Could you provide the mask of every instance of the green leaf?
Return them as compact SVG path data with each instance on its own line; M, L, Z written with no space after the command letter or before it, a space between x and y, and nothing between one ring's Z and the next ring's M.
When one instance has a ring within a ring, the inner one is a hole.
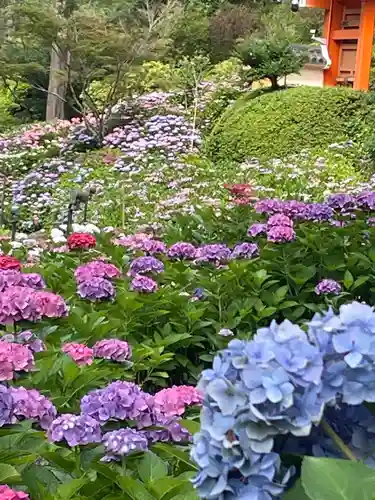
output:
M375 490L375 471L360 462L322 458L309 457L305 457L302 467L302 483L305 491L311 500L371 500Z
M73 495L79 491L89 480L86 476L76 479L74 479L66 483L59 486L56 492L58 498L60 498L63 500L67 500L71 499Z
M12 466L7 464L1 463L0 464L0 483L12 482L17 479L19 478L19 474L17 470Z
M357 288L365 283L369 280L369 276L360 276L360 277L356 279L352 287L352 291L353 290Z
M354 279L352 274L351 274L349 270L346 270L345 274L344 275L344 285L347 290L349 290L353 284L354 283Z
M188 453L178 449L177 447L168 445L163 443L158 443L153 446L153 449L157 450L158 451L162 452L179 460L189 466L190 469L194 470L198 470L197 466L192 462L190 461Z
M138 471L140 477L144 483L148 483L158 479L163 478L168 475L168 467L166 463L159 457L153 453L149 451L143 457L139 462Z
M132 500L154 500L154 496L149 493L145 487L141 482L130 477L118 477L117 482L120 487L123 491L129 495Z
M195 434L195 433L199 432L200 428L200 423L198 422L193 420L181 419L179 422L182 427L187 429L191 434Z
M189 481L181 479L168 476L168 477L163 478L153 482L151 486L152 490L156 493L158 499L162 500L166 500L172 497L178 493L181 493L187 486L193 488L193 487Z
M284 495L282 497L283 500L310 500L304 490L300 479L299 479L291 490L290 490Z

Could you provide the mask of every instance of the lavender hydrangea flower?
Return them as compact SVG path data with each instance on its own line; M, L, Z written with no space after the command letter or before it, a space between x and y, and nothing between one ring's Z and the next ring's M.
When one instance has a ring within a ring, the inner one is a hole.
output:
M354 210L356 207L355 197L351 195L343 193L336 193L328 197L326 201L327 205L336 210L343 212L350 210Z
M78 293L81 298L86 299L93 300L91 301L100 300L113 299L115 295L115 289L112 283L108 280L104 278L97 277L93 277L88 281L83 281L79 283L78 288Z
M251 259L255 257L259 254L259 248L257 244L253 243L245 243L247 242L236 245L234 248L231 255L231 259Z
M153 398L150 394L145 393L135 384L128 382L117 381L110 384L105 388L92 391L82 398L81 403L81 409L82 413L90 416L102 423L111 420L136 420L139 427L149 426L153 424L152 413Z
M101 442L102 436L99 422L89 416L84 414L82 415L64 414L53 420L50 426L49 426L47 435L50 442L59 442L65 440L68 444L70 446L84 445L92 443L97 443Z
M6 424L11 423L13 417L14 407L14 402L9 388L2 384L0 384L0 427Z
M42 289L46 287L46 285L43 279L39 274L35 273L23 273L22 275L21 273L22 279L22 284L31 288L36 289Z
M123 362L130 359L132 354L131 348L127 342L117 339L105 339L95 343L93 347L93 353L95 357L100 358L107 359L118 362Z
M128 428L126 429L122 429L106 433L103 437L103 443L105 448L106 454L101 461L106 461L117 460L124 456L136 451L148 451L148 441L143 432L141 432Z
M0 292L2 292L6 289L10 287L17 286L21 286L22 284L22 275L20 271L16 270L0 270Z
M294 231L291 227L281 226L275 226L271 228L270 228L267 233L267 241L278 243L289 242L294 240L296 236L296 235Z
M292 228L293 226L293 221L288 216L281 214L275 214L270 217L267 222L267 229L271 228L275 226L288 227Z
M222 244L208 244L202 246L197 249L196 256L196 262L208 262L223 263L229 261L231 256L231 251L226 245Z
M170 246L167 252L167 256L172 259L194 259L196 255L196 247L193 245L189 243L183 242L179 242Z
M316 294L319 295L323 295L330 294L337 295L341 292L342 288L340 284L334 280L330 279L322 279L318 284L315 289Z
M22 387L12 387L9 389L14 405L14 416L18 419L34 419L38 421L42 429L48 429L53 420L56 418L57 412L55 406L44 396L34 389L26 389Z
M163 262L153 257L149 256L143 256L145 257L140 257L133 260L130 266L128 275L135 277L140 274L155 273L162 273L164 270L164 266Z
M364 192L356 196L356 202L357 206L363 210L369 210L371 211L375 209L375 192Z
M146 438L153 443L158 442L186 442L191 441L192 437L188 430L182 427L178 422L170 423L165 429L152 430L148 430L142 431Z
M248 232L247 231L248 236L255 237L261 234L266 234L267 228L267 224L257 223L255 223L249 227Z
M304 211L303 215L303 219L313 221L319 222L326 221L330 220L334 215L334 211L331 207L326 204L322 203L316 203L312 204L307 204Z
M158 288L158 285L156 281L149 277L140 275L137 275L132 279L131 284L131 289L138 292L145 293L151 293L155 292Z

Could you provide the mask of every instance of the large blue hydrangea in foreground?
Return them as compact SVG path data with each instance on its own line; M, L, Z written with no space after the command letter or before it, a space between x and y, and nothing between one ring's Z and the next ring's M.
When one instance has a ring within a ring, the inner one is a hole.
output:
M201 469L194 482L200 496L210 500L244 499L249 500L269 500L279 498L287 484L293 471L284 469L279 458L280 442L290 451L304 449L307 453L330 456L341 456L330 451L333 446L319 425L323 416L335 427L344 414L349 418L350 406L375 401L375 314L372 307L356 302L340 307L339 315L330 310L322 315L317 313L308 326L308 332L286 320L280 324L273 322L270 327L260 329L251 342L232 340L227 348L215 357L212 368L203 372L198 386L204 395L201 417L201 430L194 438L192 458ZM350 436L342 437L352 448L357 456L361 456L359 450L370 434L375 436L375 419L370 414L367 420L362 417ZM340 429L348 434L344 424Z

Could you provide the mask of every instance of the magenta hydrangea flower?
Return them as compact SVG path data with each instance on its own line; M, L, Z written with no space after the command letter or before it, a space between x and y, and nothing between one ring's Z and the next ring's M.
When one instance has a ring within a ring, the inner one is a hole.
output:
M17 270L0 270L0 292L2 292L6 289L13 286L21 286L21 272Z
M270 217L267 222L267 227L268 229L273 227L276 226L288 227L292 228L293 226L293 221L288 216L281 214L275 214Z
M93 361L93 349L90 348L83 344L70 342L72 343L65 343L62 347L62 351L73 359L78 365L82 366L87 365L91 365Z
M89 263L78 266L74 273L77 283L81 283L85 281L90 281L94 277L99 278L112 279L117 278L121 275L121 271L117 267L112 264L104 262L99 260L96 260Z
M37 298L36 292L32 289L28 287L16 286L10 286L0 293L0 324L11 324L22 320L33 321L39 321L42 317L42 310L41 305Z
M257 244L253 243L249 243L245 242L237 245L234 248L231 255L231 259L250 259L255 257L260 254L259 253L259 248Z
M150 293L154 292L158 289L158 285L156 281L149 277L140 275L136 275L131 282L131 288L133 291L137 291L143 293Z
M23 387L10 387L9 390L13 400L14 410L14 415L18 420L27 419L33 419L37 420L41 427L46 430L56 417L57 413L55 406L51 402L51 401L34 389L26 389Z
M295 239L296 235L294 231L291 227L281 226L274 226L269 229L267 233L267 240L271 242L277 243L288 242L292 241Z
M202 400L202 396L196 388L192 386L174 386L170 388L164 389L156 393L154 397L154 407L153 411L155 416L156 422L162 424L166 424L172 422L177 417L181 416L185 411L186 406L201 404Z
M29 500L29 495L22 491L17 491L13 489L12 489L7 485L0 485L0 500Z
M9 380L13 380L14 372L19 371L31 371L34 367L34 358L30 349L26 346L20 344L3 341L0 341L0 381Z
M121 457L136 451L147 451L148 447L148 440L144 433L130 428L122 429L106 433L103 437L103 443L105 448L106 454L101 461L106 461L117 460Z
M196 254L196 262L214 262L218 264L226 262L230 260L231 255L231 251L226 245L222 244L206 244L208 245L203 245L197 249Z
M131 263L128 275L135 277L140 274L155 273L162 273L164 270L164 266L163 262L153 257L149 256L145 256L134 259Z
M84 299L88 299L93 301L100 300L109 300L114 298L116 294L115 288L112 283L108 280L104 278L98 277L93 277L89 280L80 282L78 286L78 295Z
M196 247L190 243L184 242L179 242L170 246L167 252L167 256L172 259L184 259L191 260L196 257Z
M334 280L330 279L322 279L318 284L315 289L316 294L319 295L323 295L330 294L337 295L341 292L342 288L340 284Z
M51 292L43 291L36 291L35 293L36 299L40 309L42 316L50 318L57 318L66 316L68 313L68 309L66 303L62 297Z
M248 236L255 237L261 234L265 234L267 230L267 224L259 223L255 223L249 227L248 232L247 231Z
M136 384L129 382L117 381L110 384L105 388L92 391L81 399L81 412L90 416L102 423L111 420L135 420L140 428L149 426L153 424L152 414L153 398L151 395L144 392Z
M127 342L122 340L114 339L103 339L103 340L96 342L93 347L93 352L94 356L98 358L102 358L110 360L117 362L123 362L130 359L132 354L131 348Z
M49 427L47 435L50 442L59 442L65 440L69 446L75 446L101 442L102 436L100 425L98 421L85 414L78 415L68 414L64 414L53 420Z

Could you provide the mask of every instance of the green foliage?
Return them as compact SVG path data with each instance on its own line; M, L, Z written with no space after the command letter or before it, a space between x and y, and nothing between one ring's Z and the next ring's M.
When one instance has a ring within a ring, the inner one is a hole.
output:
M3 88L0 88L0 133L2 133L17 125L18 121L15 118L11 113L11 111L15 111L17 108L12 99L12 97L9 91Z
M251 82L265 79L269 79L273 89L279 88L279 79L293 73L298 73L304 64L304 57L295 53L290 44L290 41L285 37L281 37L273 35L266 38L251 37L239 43L236 47L235 53L245 66L243 73L245 80Z
M184 56L189 57L201 54L207 54L209 45L208 38L208 18L205 8L192 6L185 9L181 17L179 17L173 26L170 36L170 47L168 53L170 57L178 61L179 58Z
M241 161L247 158L282 158L307 148L318 148L349 140L362 141L370 109L365 106L365 94L343 88L319 88L301 87L282 91L264 94L247 102L243 99L227 111L214 128L206 144L206 149L210 156L216 160L232 160Z

